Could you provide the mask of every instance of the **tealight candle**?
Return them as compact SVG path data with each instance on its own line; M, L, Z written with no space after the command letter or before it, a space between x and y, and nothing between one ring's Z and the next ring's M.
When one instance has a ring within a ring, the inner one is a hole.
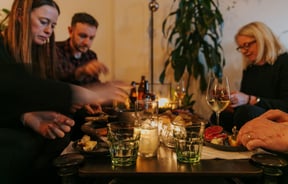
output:
M169 99L167 98L159 98L158 101L159 108L165 108L169 107Z

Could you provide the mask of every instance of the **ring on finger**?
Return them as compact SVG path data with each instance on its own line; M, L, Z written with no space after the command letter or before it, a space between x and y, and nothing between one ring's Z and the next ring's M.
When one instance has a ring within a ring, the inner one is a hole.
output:
M246 136L248 141L247 142L253 139L253 136L251 134L247 133Z

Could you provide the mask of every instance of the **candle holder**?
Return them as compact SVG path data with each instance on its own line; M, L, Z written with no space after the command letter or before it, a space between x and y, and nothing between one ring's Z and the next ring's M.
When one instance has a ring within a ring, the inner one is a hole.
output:
M158 102L159 106L159 113L165 112L166 110L171 109L170 105L172 98L172 87L171 83L162 83L164 84L158 83L150 83L150 89L153 88L153 93L155 96Z

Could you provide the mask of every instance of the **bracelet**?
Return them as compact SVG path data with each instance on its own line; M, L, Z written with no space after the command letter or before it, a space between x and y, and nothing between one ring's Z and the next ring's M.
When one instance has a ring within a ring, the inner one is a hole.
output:
M247 105L248 104L250 104L251 96L250 94L248 97Z

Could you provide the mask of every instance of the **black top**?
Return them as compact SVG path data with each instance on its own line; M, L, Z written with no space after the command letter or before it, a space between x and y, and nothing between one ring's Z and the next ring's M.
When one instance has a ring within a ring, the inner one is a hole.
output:
M3 39L0 35L0 83L1 87L0 94L0 103L1 101L0 110L0 127L17 127L22 126L20 119L21 114L25 112L46 110L57 111L65 114L68 112L71 106L72 93L71 89L68 84L60 82L49 80L42 80L38 78L31 75L27 72L22 64L16 64L11 57L5 46L3 42Z
M279 109L288 112L288 54L284 53L278 57L274 65L266 64L262 66L252 65L248 66L246 70L243 71L243 75L241 83L241 91L247 94L256 96L261 98L260 102L256 104L256 105L268 110L269 109Z

